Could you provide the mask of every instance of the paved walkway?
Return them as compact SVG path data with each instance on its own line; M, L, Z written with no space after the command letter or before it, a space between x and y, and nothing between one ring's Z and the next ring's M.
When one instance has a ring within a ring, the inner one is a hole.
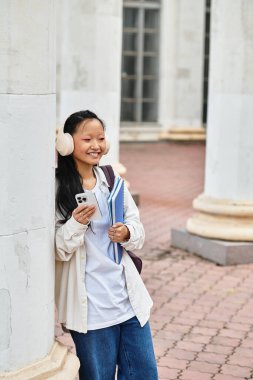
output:
M191 200L203 190L204 155L204 145L180 145L163 143L151 144L137 144L121 144L121 162L128 167L128 178L133 189L139 192L141 196L140 212L147 234L146 243L141 253L144 260L143 278L154 300L151 322L155 349L159 370L159 379L202 380L232 380L253 379L253 301L252 297L253 281L253 265L221 267L180 250L171 248L169 244L170 228L184 226L187 219L192 213ZM63 335L58 326L56 330L59 340L73 347L69 334Z

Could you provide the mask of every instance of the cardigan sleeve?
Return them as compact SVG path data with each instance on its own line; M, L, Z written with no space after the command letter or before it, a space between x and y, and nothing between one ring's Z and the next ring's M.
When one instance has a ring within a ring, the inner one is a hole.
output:
M55 243L55 252L56 260L62 261L66 261L70 260L72 256L79 247L84 244L84 234L88 227L87 225L84 225L76 221L73 216L69 220L63 224L60 223L61 215L59 212L56 212L56 220Z

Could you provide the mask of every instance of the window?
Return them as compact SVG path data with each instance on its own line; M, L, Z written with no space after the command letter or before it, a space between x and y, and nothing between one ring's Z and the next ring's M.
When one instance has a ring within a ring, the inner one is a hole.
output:
M124 1L123 18L123 41L122 64L122 81L121 104L121 120L129 122L157 122L158 85L159 43L159 28L160 6L160 1L148 0L133 0L131 1Z

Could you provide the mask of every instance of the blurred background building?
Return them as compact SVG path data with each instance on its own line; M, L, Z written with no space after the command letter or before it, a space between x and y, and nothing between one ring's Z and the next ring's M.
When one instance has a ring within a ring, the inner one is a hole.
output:
M183 140L198 139L204 139L204 130L206 122L208 75L210 12L210 0L170 1L150 0L131 1L123 0L123 36L121 82L121 122L120 135L121 141L151 140L156 141L162 138Z
M67 0L58 2L58 92L58 118L60 122L74 109L88 107L99 110L114 130L114 134L122 141L157 141L161 139L193 140L204 140L207 115L208 77L210 19L210 0L146 0L118 1L116 5L113 1L74 1L70 4Z

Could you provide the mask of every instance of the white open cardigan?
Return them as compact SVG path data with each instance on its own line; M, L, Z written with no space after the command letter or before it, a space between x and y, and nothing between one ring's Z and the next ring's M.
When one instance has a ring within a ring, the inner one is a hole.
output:
M78 222L72 217L64 224L59 223L63 215L56 209L56 221L55 254L56 259L55 270L55 300L58 311L58 320L67 328L78 332L87 333L87 298L85 286L85 272L86 252L84 242L84 235L88 227ZM148 321L150 314L150 310L153 304L152 300L133 262L125 250L132 250L139 249L143 246L145 235L143 226L140 221L138 209L128 189L125 186L124 201L124 212L125 222L130 232L130 239L121 245L124 247L122 261L124 268L127 288L130 302L137 318L142 326ZM100 186L100 190L109 196L109 186L105 176L101 168L95 167L94 169L99 179Z

